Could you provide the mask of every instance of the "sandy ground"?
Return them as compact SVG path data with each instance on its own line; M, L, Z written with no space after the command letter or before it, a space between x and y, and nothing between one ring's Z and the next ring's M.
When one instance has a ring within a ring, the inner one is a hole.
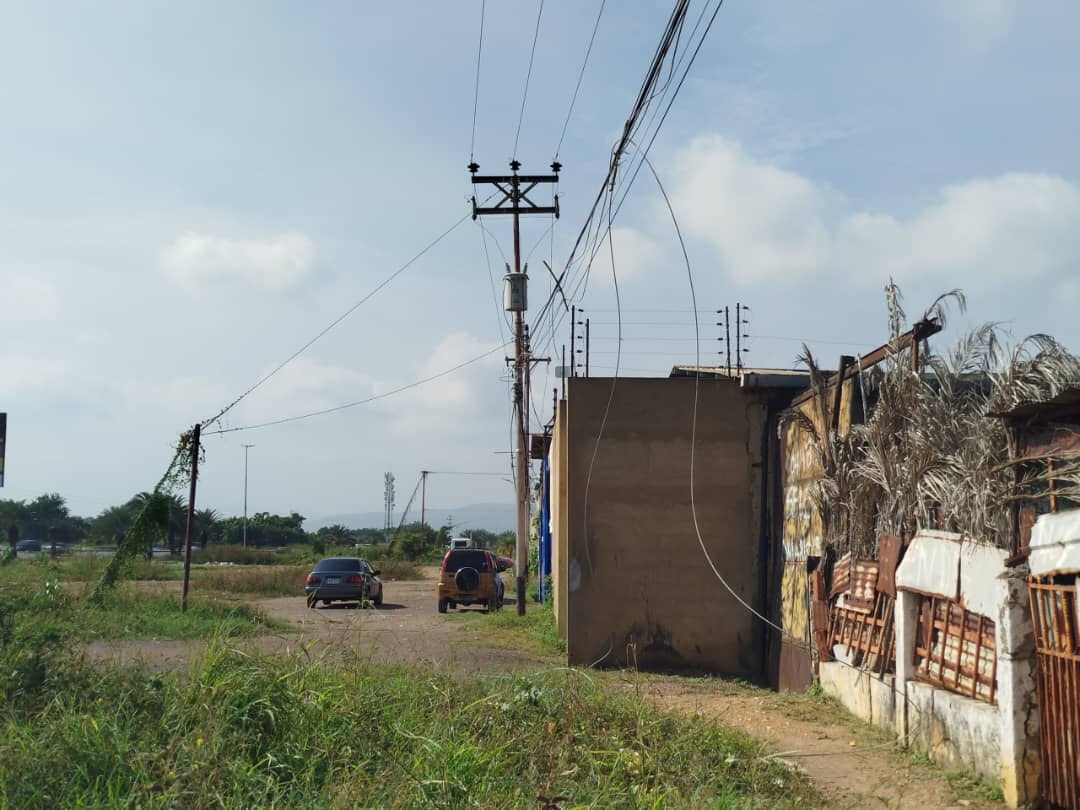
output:
M960 807L999 808L1005 805L971 798L954 800L944 778L924 765L913 765L908 757L849 718L807 711L803 697L785 699L767 691L715 679L610 673L616 688L630 689L661 707L716 719L770 742L782 760L804 771L839 808L915 808L931 810ZM426 568L423 581L385 583L385 604L377 610L338 605L309 609L301 596L258 600L253 604L268 615L291 623L298 632L266 635L240 641L237 645L264 652L304 651L310 656L343 661L362 659L387 663L427 663L465 673L522 671L563 664L561 658L501 645L495 631L476 644L483 622L462 622L437 613L434 581L438 571ZM206 648L206 641L150 641L92 642L85 651L91 660L122 664L138 660L155 669L186 671ZM508 599L506 610L514 610L513 600Z

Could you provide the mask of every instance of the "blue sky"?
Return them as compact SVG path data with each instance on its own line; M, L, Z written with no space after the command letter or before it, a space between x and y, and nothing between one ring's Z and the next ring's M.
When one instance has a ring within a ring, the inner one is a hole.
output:
M0 276L4 325L0 351L0 409L10 413L5 498L61 491L77 513L91 514L155 483L179 432L234 398L465 213L480 3L3 4L0 33ZM825 362L879 344L886 337L882 285L893 275L913 316L940 292L959 286L968 294L969 314L954 319L946 339L983 320L1001 321L1018 336L1040 330L1080 347L1080 158L1075 147L1080 131L1080 8L1067 2L751 3L728 0L651 152L688 240L701 309L742 301L752 307L749 363L789 367L803 339ZM250 508L310 515L380 509L383 471L397 474L400 508L421 469L507 471L510 409L500 351L456 374L368 406L280 427L210 438L202 492L206 503L230 514L241 509L242 442L252 442ZM229 414L233 427L369 397L453 366L503 341L479 228L469 221ZM534 307L549 290L539 259L564 262L671 9L669 2L608 2L562 150L561 218L531 260ZM686 277L670 220L650 176L641 174L616 222L614 247L624 314L623 372L660 375L695 356ZM546 0L517 156L527 171L544 171L552 159L599 3ZM491 0L487 9L475 152L483 171L502 172L511 158L537 4ZM616 347L610 263L600 255L582 305L593 320L593 366L610 374ZM445 476L428 496L436 506L513 499L503 479ZM510 245L508 222L489 220L496 283ZM535 407L547 419L553 378L540 373ZM537 217L522 227L526 252L551 223ZM716 349L715 319L702 315L703 359Z

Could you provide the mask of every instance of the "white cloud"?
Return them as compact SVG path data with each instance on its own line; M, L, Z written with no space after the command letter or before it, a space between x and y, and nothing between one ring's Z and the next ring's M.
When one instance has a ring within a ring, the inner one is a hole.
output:
M188 232L178 237L161 252L161 264L169 276L182 284L196 286L231 279L272 289L282 289L295 284L313 271L317 251L312 240L302 234L289 232L265 239L242 239L223 237L197 232Z
M11 277L0 276L4 291L4 309L3 318L6 325L10 327L16 324L38 326L56 321L60 310L59 297L55 286L47 281L23 275Z
M984 47L988 46L1007 34L1011 26L1014 10L1014 0L951 0L947 2L933 2L931 6L945 21L963 32L973 44Z
M643 278L651 271L662 270L663 256L659 244L642 231L626 227L616 227L611 230L612 243L610 247L606 239L599 243L590 273L590 282L604 288L611 288L613 284L610 256L614 253L619 283L630 282Z
M489 420L493 403L502 401L497 392L505 391L505 387L496 381L498 371L504 368L504 352L494 351L482 359L450 374L378 402L379 409L391 415L397 430L413 435L419 430L446 431L452 426L455 431L466 431L477 422L485 423ZM492 344L464 331L455 331L444 336L432 350L412 379L420 379L444 372L492 350ZM380 391L393 389L413 381L405 379L383 381L378 387Z
M936 201L906 218L868 211L842 211L829 190L796 173L758 162L746 155L740 146L717 136L693 140L676 158L673 201L686 232L712 246L727 272L742 282L804 278L833 272L876 281L889 274L900 279L941 274L958 283L987 286L1018 277L1046 276L1074 271L1080 260L1080 189L1061 178L1042 174L1012 173L947 186L938 193Z
M746 156L738 145L717 136L694 139L676 158L673 204L687 232L714 245L732 275L742 278L802 275L821 269L830 253L829 236L822 220L825 198L821 190L813 183L797 174L755 161Z

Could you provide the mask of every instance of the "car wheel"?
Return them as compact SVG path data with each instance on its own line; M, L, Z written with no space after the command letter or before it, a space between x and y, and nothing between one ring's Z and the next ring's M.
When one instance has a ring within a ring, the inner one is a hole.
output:
M383 592L381 587L377 594L373 600L372 600L375 607L380 607L383 603Z
M453 601L449 601L449 608L455 610L459 607L457 603Z
M448 600L444 598L440 598L438 601L438 613L447 613Z
M324 606L328 606L331 604L331 600L327 599L323 599L322 602Z
M486 601L485 608L486 612L494 612L497 608L498 601L496 597L492 597Z

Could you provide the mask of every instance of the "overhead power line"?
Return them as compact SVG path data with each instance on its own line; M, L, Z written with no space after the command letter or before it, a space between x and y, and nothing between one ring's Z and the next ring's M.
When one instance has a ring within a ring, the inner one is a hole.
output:
M473 162L474 157L479 89L481 70L481 61L483 41L484 25L486 13L486 0L481 0L481 7L480 29L476 65L476 74L474 96L474 104L472 120L472 130L470 146L470 162Z
M213 435L258 429L303 420L352 408L386 398L446 376L477 362L505 348L510 342L506 342L489 349L483 353L450 368L400 387L359 400L328 408L297 415L255 424L204 432L204 435Z
M544 0L540 0L533 40L530 55L525 85L522 100L518 123L511 157L516 159L519 139L523 121L536 48L544 4Z
M602 203L609 207L613 202L611 198L616 188L615 173L619 161L637 133L637 124L649 103L656 95L655 87L661 67L675 42L676 51L686 12L686 4L680 2L673 12L634 108L624 127L623 134L612 153L612 162L604 182L568 257L565 267L566 287L571 287L570 298L577 300L583 295L592 265L606 234L603 228L603 219L596 218ZM635 146L636 165L626 182L618 186L621 196L611 216L607 217L607 229L611 228L625 201L641 167L669 114L723 5L723 0L718 0L703 31L694 44L693 35L698 29L708 9L708 1L704 6L687 44L687 50L677 59L673 73L677 73L689 51L690 56L644 149ZM563 311L552 322L550 334L545 334L536 342L547 347L553 345L555 333L567 316ZM584 268L576 282L571 284L571 267L584 263ZM541 311L540 322L553 301L550 296ZM605 190L612 192L605 199ZM670 74L665 86L671 83Z
M553 159L557 161L573 112L596 36L607 0L601 0L600 6L574 90L566 117L554 155Z
M441 233L401 266L384 279L369 292L299 348L210 418L200 423L205 428L216 424L238 404L268 381L373 297L414 264L440 242L448 236L469 218L472 214L466 214ZM203 435L210 435L205 430Z

